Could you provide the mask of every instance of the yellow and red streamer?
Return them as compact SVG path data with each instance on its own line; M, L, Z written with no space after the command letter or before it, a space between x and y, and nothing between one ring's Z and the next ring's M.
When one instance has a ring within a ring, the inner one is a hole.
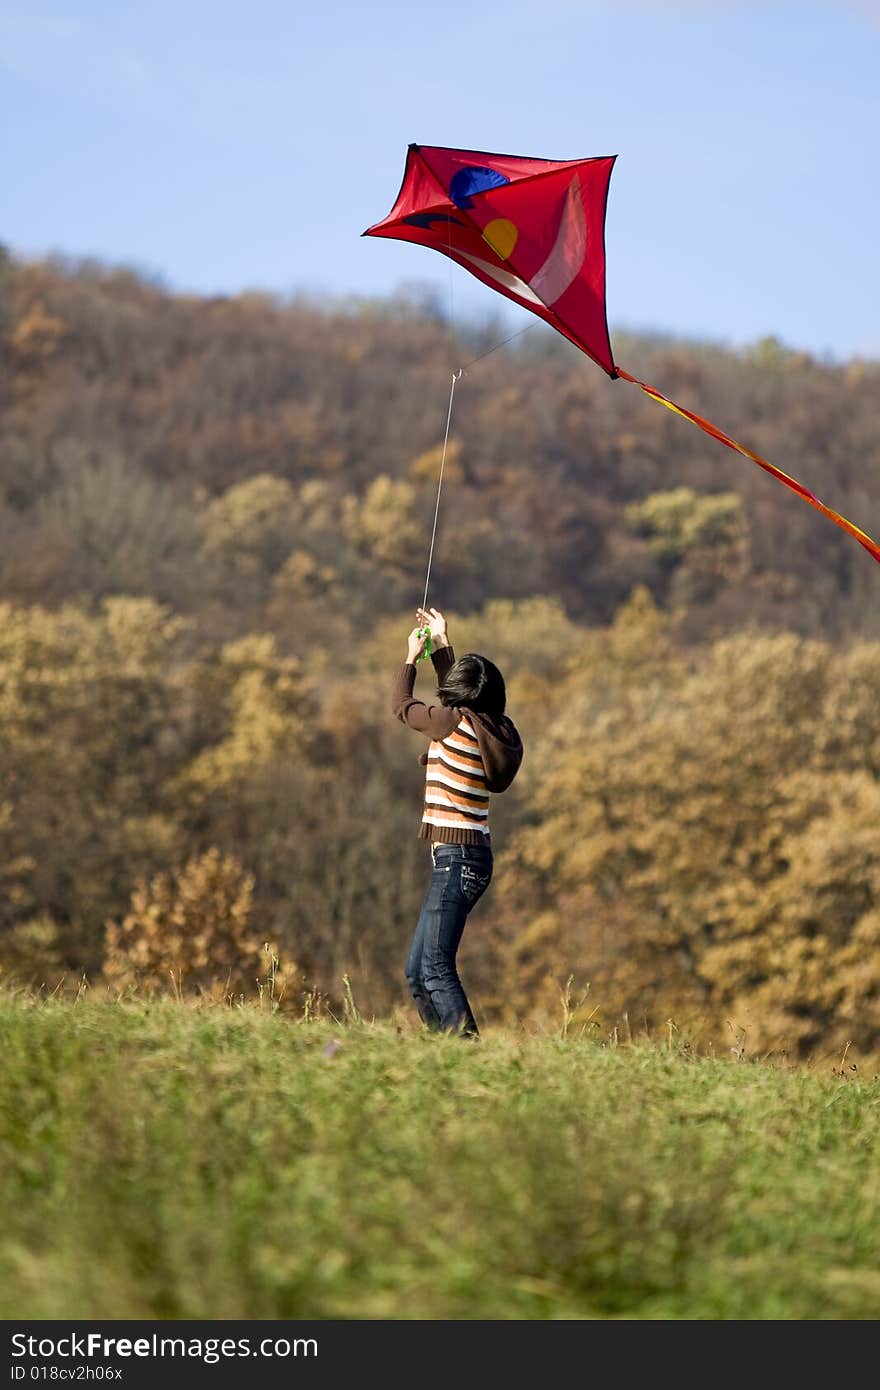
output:
M618 365L617 374L622 378L637 386L649 397L695 425L708 435L747 458L775 478L853 538L880 564L880 545L852 522L826 505L798 481L750 449L733 439L708 420L672 401L655 388L637 378Z

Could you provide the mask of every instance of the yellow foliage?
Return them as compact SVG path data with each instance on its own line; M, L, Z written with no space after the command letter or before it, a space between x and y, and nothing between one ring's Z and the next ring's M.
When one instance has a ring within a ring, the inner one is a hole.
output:
M243 574L273 571L279 567L291 547L294 526L298 513L296 494L288 480L268 474L258 474L234 485L207 505L201 519L206 554L220 559L234 570Z
M418 455L409 465L408 475L415 482L431 482L436 484L443 456L443 444L438 444ZM458 440L451 438L448 442L443 473L445 485L464 481L464 470L460 462L461 446Z
M663 627L646 622L640 666L618 644L632 623L629 613L595 643L592 661L573 670L547 711L543 730L528 746L529 824L514 837L497 878L492 919L516 924L504 945L520 991L531 995L541 974L589 976L608 1016L706 1018L720 1040L729 1016L748 1031L750 1048L801 1051L854 1039L865 1050L880 1044L880 971L872 955L880 917L880 849L877 845L880 787L873 771L845 769L873 749L880 730L880 704L867 696L879 654L861 645L844 654L789 636L739 636L717 641L689 665L665 648ZM847 692L855 684L853 718L842 717Z
M684 486L654 494L626 507L625 516L630 528L646 539L650 550L665 567L676 569L670 597L678 604L704 603L714 597L722 586L742 577L747 573L749 554L748 533L741 498L735 493L698 494L693 488Z
M418 547L427 543L424 525L416 518L414 510L415 490L411 484L380 474L370 485L362 498L348 497L344 499L342 516L344 529L352 543L378 564L395 572L412 568L413 556ZM420 551L417 558L420 564L422 556Z
M34 918L14 924L0 935L0 978L38 987L43 986L54 989L66 973L58 926L48 915L43 914Z
M274 636L253 634L223 646L220 655L220 679L228 691L230 718L226 737L199 754L183 777L183 784L203 793L222 791L241 778L277 759L293 757L301 751L305 734L304 689L300 665L294 658L283 657L278 653Z
M43 304L37 303L30 307L14 325L9 336L10 346L20 366L31 368L52 356L67 333L67 327L61 319L47 311Z
M179 678L170 671L171 658L186 625L150 599L113 598L94 615L69 605L57 612L0 605L0 862L0 930L10 929L44 911L64 926L68 957L85 965L95 960L105 917L115 908L121 888L137 873L161 861L175 838L173 820L160 809L160 787L179 753L181 707Z
M144 993L178 992L190 988L229 995L254 992L266 960L265 946L251 924L254 879L232 855L223 855L215 848L187 862L177 874L160 874L139 883L132 894L130 909L120 924L109 922L106 933L105 980L118 991L133 987ZM286 977L291 980L296 972L288 967ZM276 983L284 983L276 971Z
M285 598L312 598L326 594L332 587L337 577L337 572L333 567L321 564L310 552L297 548L290 554L273 582L273 599L282 603Z
M683 487L656 493L627 507L626 516L634 530L648 538L652 550L664 561L675 563L694 551L732 545L741 538L744 522L741 499L734 493L698 494L691 487Z

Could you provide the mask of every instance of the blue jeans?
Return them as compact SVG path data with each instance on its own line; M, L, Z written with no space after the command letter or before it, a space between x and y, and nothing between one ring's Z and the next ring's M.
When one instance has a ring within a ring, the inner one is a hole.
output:
M433 871L421 911L406 966L407 981L422 1020L433 1030L458 1031L476 1037L478 1029L456 969L456 955L468 914L490 884L493 868L493 855L489 845L440 844L432 845Z

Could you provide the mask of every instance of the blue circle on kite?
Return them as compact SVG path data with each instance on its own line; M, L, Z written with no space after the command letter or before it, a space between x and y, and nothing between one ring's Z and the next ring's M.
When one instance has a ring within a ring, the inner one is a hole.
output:
M471 197L475 194L510 183L508 177L486 166L466 166L458 171L451 180L449 190L453 203L460 209L468 209L472 206Z

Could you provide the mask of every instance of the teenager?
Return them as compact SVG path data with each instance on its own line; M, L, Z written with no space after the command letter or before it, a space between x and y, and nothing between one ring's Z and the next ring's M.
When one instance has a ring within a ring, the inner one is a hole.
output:
M433 869L406 966L408 984L422 1020L429 1028L477 1036L478 1029L456 968L456 955L468 915L488 887L494 870L489 823L489 793L501 793L509 787L522 761L522 743L514 724L505 714L506 692L502 673L490 660L473 652L456 660L443 614L434 608L417 611L417 625L407 639L406 661L396 679L392 694L392 711L402 722L431 741L419 761L426 766L425 798L419 837L430 841ZM426 641L419 631L430 628L432 660L438 683L438 705L427 705L413 696L418 661Z

